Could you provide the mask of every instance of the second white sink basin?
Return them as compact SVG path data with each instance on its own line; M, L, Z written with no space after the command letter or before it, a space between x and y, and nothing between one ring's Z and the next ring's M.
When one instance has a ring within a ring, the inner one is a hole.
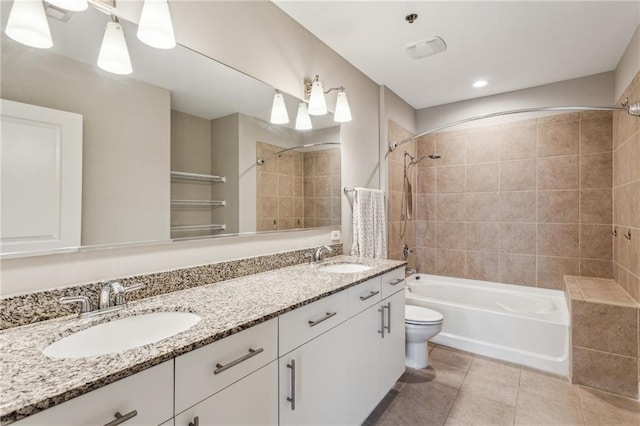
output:
M355 263L335 263L319 266L318 270L323 272L344 273L356 273L366 271L372 268L371 266Z
M72 334L53 343L43 350L44 355L54 358L81 358L121 352L165 339L188 329L200 321L201 317L193 313L181 312L154 312L120 319L96 325Z

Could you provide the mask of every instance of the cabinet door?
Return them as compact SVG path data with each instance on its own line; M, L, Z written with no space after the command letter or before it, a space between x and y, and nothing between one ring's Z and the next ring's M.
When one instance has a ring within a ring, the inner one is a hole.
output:
M278 409L275 389L277 389L278 367L277 361L274 361L246 377L176 416L175 421L175 426L187 426L191 423L201 426L212 425L278 425ZM198 422L194 421L197 416Z
M347 357L349 366L347 375L349 402L347 409L347 424L362 424L381 399L381 378L379 370L381 363L381 345L382 341L380 331L382 327L381 321L382 315L380 302L351 318L348 322L348 333L350 340L347 349L348 353Z
M347 361L346 348L349 343L348 327L342 324L319 336L291 352L279 358L279 391L280 425L345 425L346 407L349 402L347 383Z
M381 365L382 385L382 395L386 394L405 371L405 327L404 323L405 311L405 295L404 291L399 291L382 301L381 305L384 311L385 329L384 337L382 340L382 361Z

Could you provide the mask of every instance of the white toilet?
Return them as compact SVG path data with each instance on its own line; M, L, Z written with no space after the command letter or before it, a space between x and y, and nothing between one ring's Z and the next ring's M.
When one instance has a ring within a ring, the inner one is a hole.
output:
M424 307L412 305L405 305L405 312L406 347L405 358L405 363L407 367L418 369L426 368L429 364L427 341L439 333L442 329L443 315L436 311Z

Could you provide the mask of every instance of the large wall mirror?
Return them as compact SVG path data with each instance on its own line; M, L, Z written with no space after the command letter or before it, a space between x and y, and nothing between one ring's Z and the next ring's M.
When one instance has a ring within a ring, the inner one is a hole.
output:
M122 22L134 73L125 76L110 74L95 65L109 16L91 8L83 12L48 18L54 44L50 49L31 48L11 40L2 32L1 99L81 115L81 157L80 246L108 246L132 243L340 225L340 128L330 115L312 118L313 130L297 131L294 127L299 100L285 94L285 102L291 119L289 124L276 125L269 122L275 88L180 45L170 50L153 49L138 41L134 24ZM14 249L10 242L14 235L6 230L18 228L4 219L28 218L35 208L27 203L17 209L30 165L14 168L12 175L3 174L2 194L12 195L13 215L2 214L3 256L30 255L28 248ZM3 157L10 158L7 140L21 134L17 126L11 135L2 133ZM3 30L12 2L1 2ZM68 163L59 161L62 172Z

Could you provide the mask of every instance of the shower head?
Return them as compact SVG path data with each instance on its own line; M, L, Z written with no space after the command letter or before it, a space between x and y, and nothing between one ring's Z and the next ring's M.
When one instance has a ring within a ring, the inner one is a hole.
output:
M442 157L438 154L434 154L436 153L428 155L429 158L432 159L439 159Z

